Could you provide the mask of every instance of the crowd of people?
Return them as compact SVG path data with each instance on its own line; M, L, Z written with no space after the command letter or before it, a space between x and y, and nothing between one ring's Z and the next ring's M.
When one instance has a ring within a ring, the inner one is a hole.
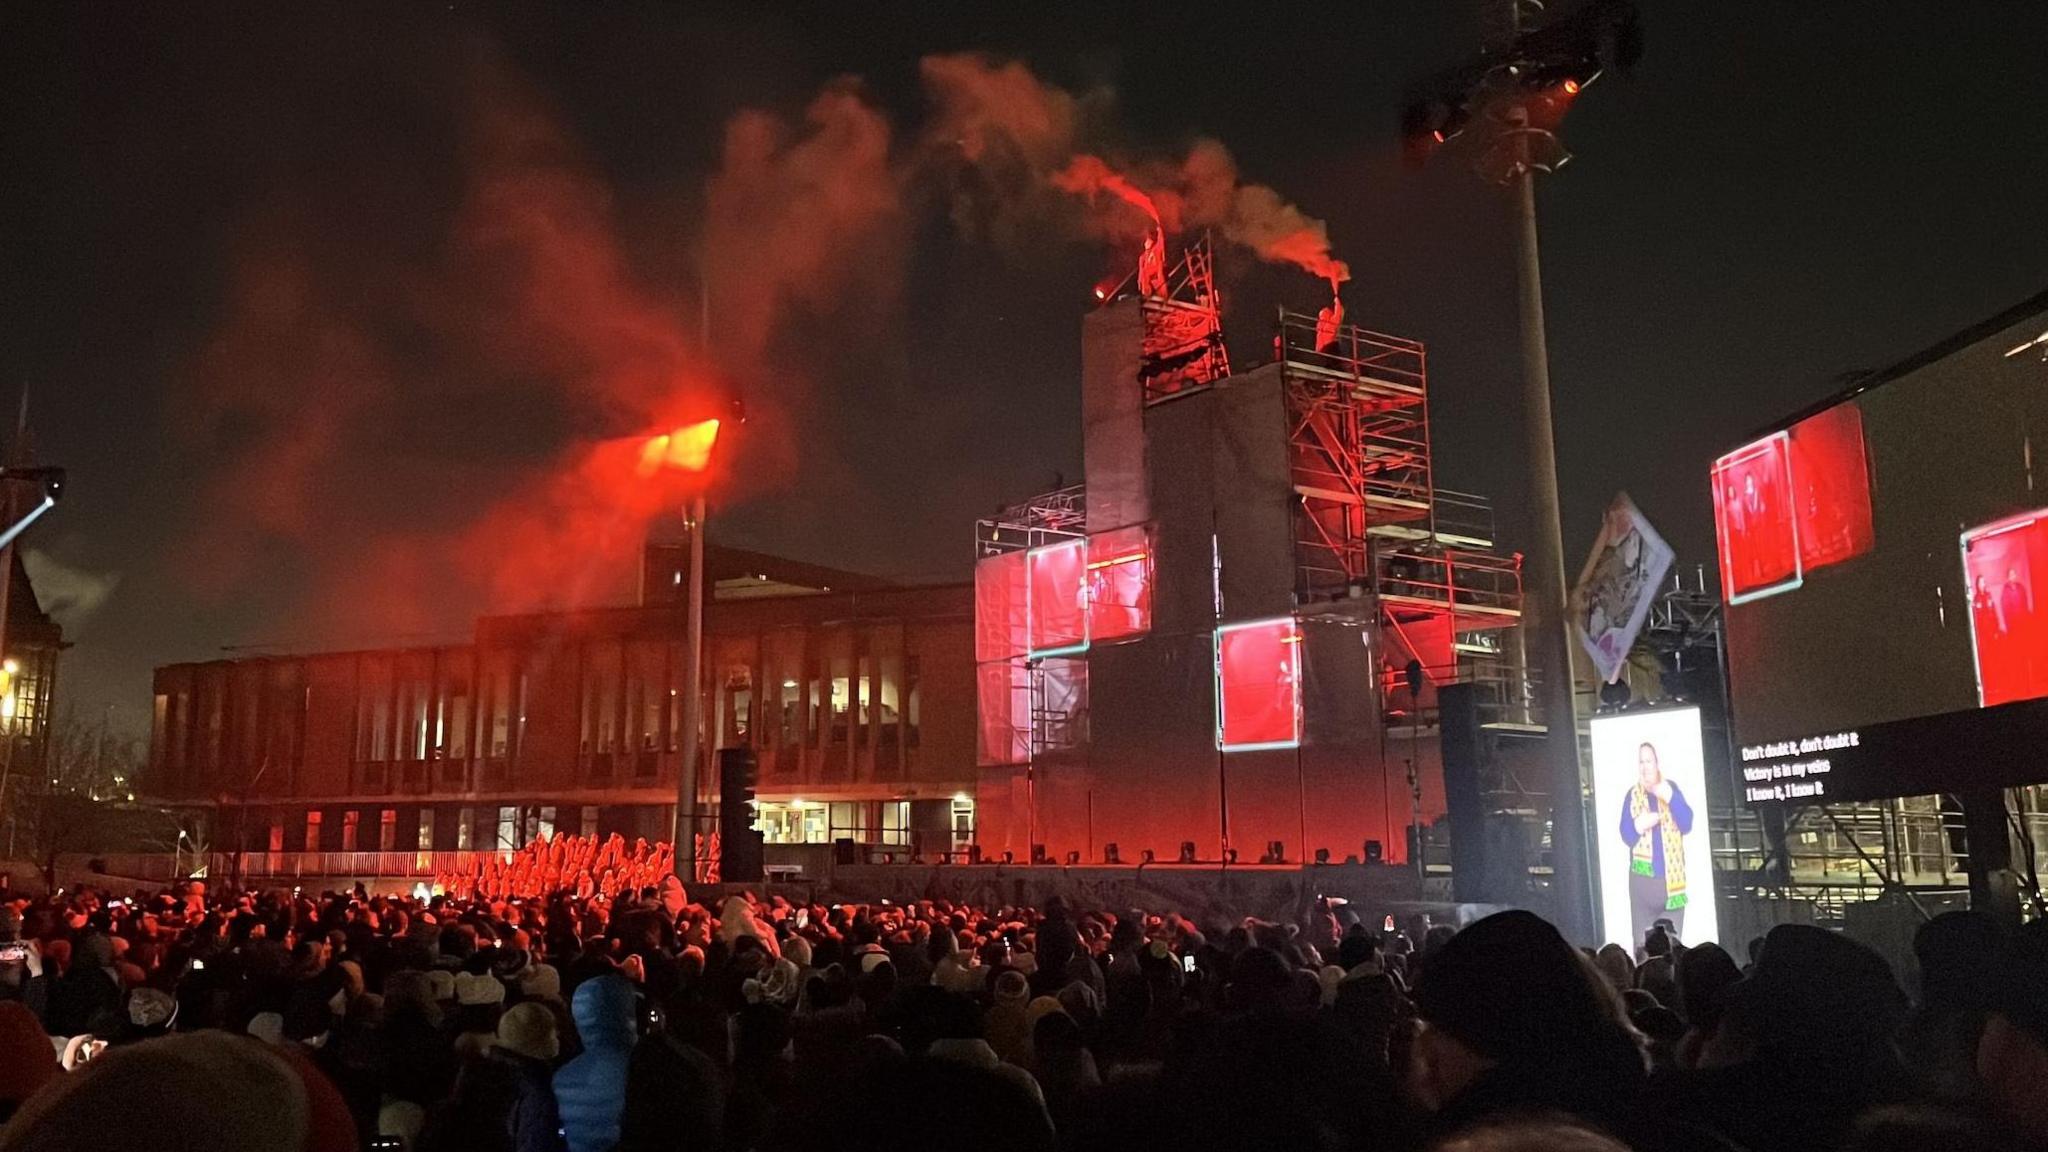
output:
M1319 904L1305 923L1196 924L1169 912L967 907L942 901L822 905L736 894L706 908L672 879L632 891L505 898L274 891L210 896L199 883L131 900L86 890L0 903L0 1150L87 1148L600 1152L852 1149L1323 1149L1638 1150L1997 1149L2048 1145L2048 921L2009 932L1970 913L1945 913L1921 927L1911 998L1879 954L1825 928L1779 925L1737 957L1712 943L1688 947L1660 924L1635 947L1582 951L1530 912L1500 912L1459 928L1416 922L1399 931L1341 904Z

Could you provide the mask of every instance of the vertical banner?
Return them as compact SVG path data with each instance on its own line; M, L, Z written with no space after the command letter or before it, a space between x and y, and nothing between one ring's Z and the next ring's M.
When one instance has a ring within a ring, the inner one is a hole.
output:
M1603 682L1614 682L1620 675L1675 554L1624 492L1616 497L1603 518L1601 531L1572 596L1573 629L1593 661Z
M1719 939L1711 860L1711 838L1699 708L1691 707L1595 716L1590 725L1595 816L1591 866L1599 884L1602 940L1622 944L1639 955L1647 931L1661 921L1687 946Z

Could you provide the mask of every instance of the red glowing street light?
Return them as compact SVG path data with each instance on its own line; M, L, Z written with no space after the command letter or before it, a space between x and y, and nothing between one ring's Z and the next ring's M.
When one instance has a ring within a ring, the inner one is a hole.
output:
M701 879L697 849L701 707L701 684L704 584L703 580L706 503L702 485L696 486L685 514L689 539L689 584L686 603L688 647L682 684L683 710L676 806L672 835L675 874L687 883ZM701 477L708 471L721 427L721 420L712 417L651 437L642 449L637 471L644 480L666 470Z
M720 431L721 420L713 418L680 427L671 432L651 437L643 447L639 463L639 472L643 479L663 470L673 470L696 474L706 472Z

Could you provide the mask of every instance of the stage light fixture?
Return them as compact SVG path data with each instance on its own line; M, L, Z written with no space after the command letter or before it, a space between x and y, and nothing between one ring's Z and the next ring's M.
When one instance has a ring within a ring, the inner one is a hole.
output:
M1236 849L1232 848L1225 848L1223 851L1223 863L1226 865L1234 865L1237 861L1238 854Z
M1014 853L1010 850L1004 850L1001 854L1001 864L1008 865L1014 864Z
M1315 863L1319 866L1324 866L1329 864L1331 860L1331 854L1330 850L1324 847L1320 847L1315 850L1314 857Z
M1104 846L1104 863L1110 865L1120 864L1119 847L1116 842L1106 842Z
M1081 853L1077 850L1070 850L1066 856L1066 862L1067 866L1072 867L1080 865L1081 861Z
M1154 863L1156 859L1154 850L1148 847L1141 851L1141 863L1148 865Z
M1184 864L1192 864L1197 862L1195 841L1182 841L1179 847L1179 853L1178 862Z
M1364 847L1365 859L1367 863L1378 864L1384 861L1384 849L1381 841L1373 839L1365 842Z
M1276 840L1268 843L1268 853L1271 857L1271 863L1284 863L1286 859L1286 854L1284 842Z

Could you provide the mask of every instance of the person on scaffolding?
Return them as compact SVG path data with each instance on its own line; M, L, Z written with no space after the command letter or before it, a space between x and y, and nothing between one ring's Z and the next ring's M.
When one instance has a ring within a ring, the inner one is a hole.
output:
M1145 238L1138 262L1138 286L1141 297L1164 297L1168 295L1168 284L1165 266L1165 240L1162 228L1155 226Z
M1316 352L1332 352L1336 350L1344 316L1344 310L1337 288L1338 281L1332 278L1332 299L1330 304L1317 312L1315 347Z

